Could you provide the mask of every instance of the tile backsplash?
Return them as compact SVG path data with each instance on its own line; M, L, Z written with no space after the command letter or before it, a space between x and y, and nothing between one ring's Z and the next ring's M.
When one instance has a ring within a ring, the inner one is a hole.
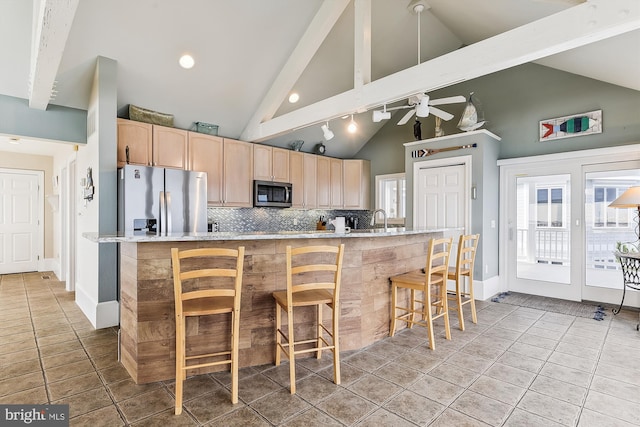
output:
M208 223L218 223L218 231L225 232L280 231L303 231L316 230L316 225L320 217L324 215L325 221L341 216L348 218L358 218L358 228L370 228L370 223L372 211L353 210L311 210L272 208L215 208L209 207L207 211ZM327 224L328 231L334 228Z

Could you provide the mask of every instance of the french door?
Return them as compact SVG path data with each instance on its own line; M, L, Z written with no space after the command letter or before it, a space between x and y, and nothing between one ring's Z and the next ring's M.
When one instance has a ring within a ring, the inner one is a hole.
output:
M640 158L637 145L623 148L591 150L566 154L559 161L560 156L540 156L531 160L501 161L501 248L501 278L507 279L502 288L517 292L578 301L587 300L609 303L619 303L622 293L622 273L614 255L617 242L636 241L634 210L609 208L609 204L630 186L640 185L640 160L626 160L630 158ZM636 292L627 293L626 305L640 306L640 295Z

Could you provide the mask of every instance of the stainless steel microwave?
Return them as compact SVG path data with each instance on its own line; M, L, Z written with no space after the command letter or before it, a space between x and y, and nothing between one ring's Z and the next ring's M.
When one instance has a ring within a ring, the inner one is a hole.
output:
M254 180L254 207L291 207L292 203L292 183L287 183Z

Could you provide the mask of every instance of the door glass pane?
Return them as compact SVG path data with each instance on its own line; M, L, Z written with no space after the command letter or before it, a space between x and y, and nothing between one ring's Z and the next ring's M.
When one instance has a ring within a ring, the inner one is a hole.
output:
M569 197L570 191L569 174L558 175L518 177L516 181L517 223L517 246L518 252L516 273L518 278L528 279L566 284L570 284L570 229L569 224L570 202Z
M608 205L630 187L640 185L640 172L636 169L625 170L594 172L588 172L585 176L585 217L586 247L585 274L587 286L601 287L615 289L622 289L623 283L619 264L614 255L617 242L630 242L635 243L637 239L634 217L636 213L635 209L618 208L609 208Z

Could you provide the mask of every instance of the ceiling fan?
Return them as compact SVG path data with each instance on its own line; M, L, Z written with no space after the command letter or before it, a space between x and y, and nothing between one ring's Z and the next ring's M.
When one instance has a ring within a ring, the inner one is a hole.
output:
M418 117L427 117L431 114L444 120L447 121L453 118L453 115L434 106L439 105L458 103L465 103L467 99L463 96L457 96L434 99L430 99L429 95L420 93L412 96L408 99L408 105L391 108L387 110L406 109L411 109L396 123L399 125L403 125L409 121L413 116L414 114Z
M419 93L409 97L407 105L397 107L387 108L385 104L382 111L378 110L373 110L373 122L379 122L384 119L389 119L393 110L410 109L401 119L397 124L402 126L409 121L414 114L418 117L428 117L430 113L446 121L450 120L454 115L435 107L437 105L466 102L466 98L462 96L457 96L430 100L430 96L425 93ZM420 19L422 12L430 8L428 4L423 0L413 0L408 7L417 15L417 54L418 64L421 64L421 55L420 38L421 34Z

